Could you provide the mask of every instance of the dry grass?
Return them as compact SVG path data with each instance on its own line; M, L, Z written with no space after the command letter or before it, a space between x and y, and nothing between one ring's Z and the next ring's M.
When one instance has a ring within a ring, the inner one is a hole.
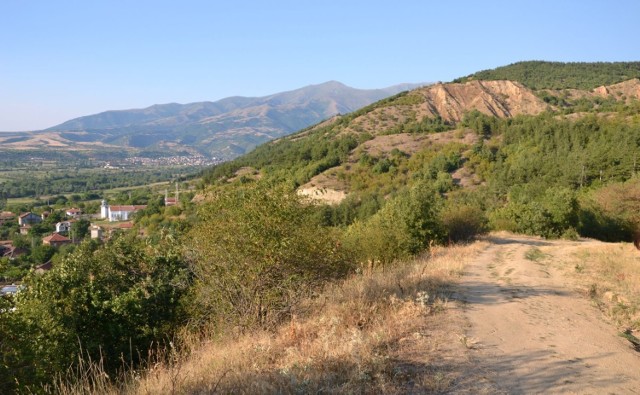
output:
M587 295L591 297L594 301L618 327L640 330L640 254L630 243L619 243L613 244L600 243L579 248L567 259L568 263L567 268Z
M459 339L460 323L451 321L455 314L444 314L457 303L449 299L453 286L458 280L466 263L482 250L486 243L479 242L472 245L433 249L429 255L390 269L363 269L362 273L329 287L316 297L300 304L290 321L274 332L253 333L205 341L191 340L192 348L175 363L156 364L138 379L130 381L124 393L146 394L257 393L407 393L440 392L451 388L459 374L459 362L465 362L464 351ZM442 351L459 348L460 361L442 360ZM100 393L122 393L122 388L98 387ZM57 389L68 394L85 393L70 387Z

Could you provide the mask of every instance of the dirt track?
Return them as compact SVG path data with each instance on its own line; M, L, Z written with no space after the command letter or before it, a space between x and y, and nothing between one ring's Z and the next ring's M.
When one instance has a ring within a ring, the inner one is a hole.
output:
M462 302L467 329L462 341L468 349L471 363L459 386L452 392L463 393L498 393L521 394L549 393L604 394L610 393L629 394L640 394L640 354L632 349L627 341L618 335L618 330L604 321L601 313L562 276L552 264L544 264L526 258L525 254L534 247L553 246L554 256L560 256L578 245L598 242L588 241L577 242L557 241L551 242L538 239L509 235L491 237L489 247L468 267L455 297Z

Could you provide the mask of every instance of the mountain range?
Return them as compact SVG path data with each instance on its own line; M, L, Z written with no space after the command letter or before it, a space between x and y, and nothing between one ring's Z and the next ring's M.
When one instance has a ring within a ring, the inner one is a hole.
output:
M381 89L367 90L351 88L339 82L329 82L262 97L231 97L213 102L200 102L185 104L160 104L141 109L109 111L77 118L41 131L0 135L0 145L10 149L49 148L80 150L95 150L121 147L132 152L197 154L224 159L229 159L241 154L266 141L287 135L336 115L348 113L387 97L426 84L401 84Z

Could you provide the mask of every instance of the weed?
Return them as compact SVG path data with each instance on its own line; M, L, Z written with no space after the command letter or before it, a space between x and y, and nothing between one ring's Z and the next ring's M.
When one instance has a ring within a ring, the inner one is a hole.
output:
M539 248L535 247L531 247L530 249L525 252L525 258L532 261L537 262L539 262L545 258L546 258L546 254L543 253Z

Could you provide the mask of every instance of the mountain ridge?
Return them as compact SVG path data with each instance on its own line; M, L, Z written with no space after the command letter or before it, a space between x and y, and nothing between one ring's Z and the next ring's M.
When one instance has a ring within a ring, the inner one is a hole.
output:
M250 106L269 104L277 105L286 102L291 102L293 98L299 102L303 99L307 102L314 99L326 99L326 93L345 93L358 92L362 95L370 97L383 96L389 96L402 91L413 89L427 84L419 83L414 84L408 83L397 84L386 88L376 89L362 89L352 88L342 83L333 80L318 84L314 84L293 90L259 97L237 96L231 96L215 101L204 101L181 104L176 102L157 104L142 108L114 110L109 110L98 113L75 118L45 129L45 131L84 131L94 129L100 129L132 126L132 122L122 122L116 125L94 124L96 122L100 122L103 117L109 117L116 114L140 114L144 115L149 114L152 119L143 119L142 122L158 121L164 115L171 115L170 119L175 116L175 112L179 111L181 115L198 115L197 110L209 111L208 117L215 116L227 112ZM347 111L353 111L352 107L360 105L361 96L350 100L351 106L341 106ZM290 100L282 100L286 98Z
M70 142L91 140L112 145L139 148L166 148L168 144L186 145L202 153L214 156L231 157L248 150L260 143L289 134L341 113L348 113L404 90L412 89L426 84L401 84L379 89L355 89L336 80L260 97L231 96L214 102L205 101L182 104L176 103L156 104L145 108L122 110L112 110L76 118L46 129L43 131L60 133Z

